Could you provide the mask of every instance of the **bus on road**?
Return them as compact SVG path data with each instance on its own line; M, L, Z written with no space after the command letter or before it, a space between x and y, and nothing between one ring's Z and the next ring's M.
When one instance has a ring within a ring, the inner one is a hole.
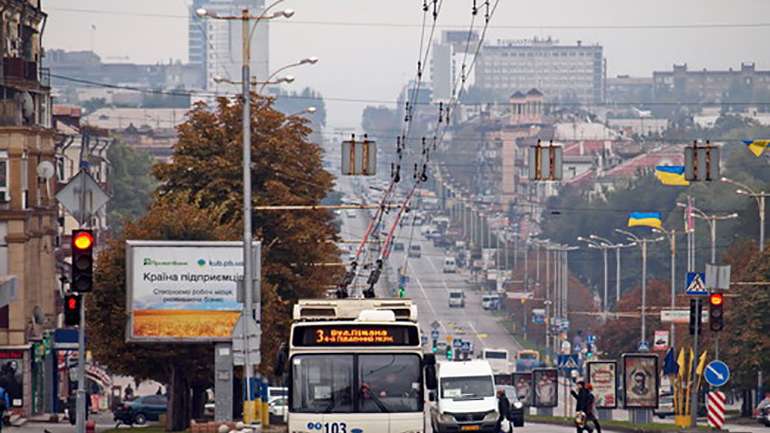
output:
M279 362L279 373L283 364L288 375L289 393L288 431L308 433L360 433L367 432L424 433L426 424L424 405L428 390L436 390L435 355L423 352L417 318L417 307L408 299L323 299L319 300L301 300L294 306L288 350L284 355L285 363Z

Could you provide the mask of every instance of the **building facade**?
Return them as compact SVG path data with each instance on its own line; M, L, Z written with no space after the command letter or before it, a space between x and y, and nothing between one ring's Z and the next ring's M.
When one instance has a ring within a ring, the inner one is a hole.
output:
M546 39L535 38L530 40L499 40L496 44L483 46L475 70L475 86L483 90L509 94L518 89L536 88L546 95L549 102L568 102L589 104L603 102L606 72L602 45L584 45L580 41L575 45L563 45L550 38Z
M196 10L202 8L222 16L240 15L243 9L248 9L252 15L261 14L266 6L264 0L193 0L189 10L188 35L188 51L189 63L194 66L203 77L206 89L215 91L228 89L233 85L214 82L214 77L221 77L233 81L241 81L242 51L242 23L237 20L224 20L208 18L201 18L196 15ZM262 20L254 28L250 46L251 56L251 74L259 80L264 80L270 75L269 60L269 20ZM253 21L250 26L255 26Z
M654 95L656 102L671 100L718 103L740 102L744 107L748 101L767 101L770 97L770 70L757 70L755 63L742 63L739 69L731 69L718 71L705 69L697 70L688 69L688 64L674 65L672 71L653 71Z
M438 101L447 101L452 97L452 93L456 83L459 79L457 74L458 63L454 56L474 51L479 41L479 36L478 32L458 31L443 31L440 40L433 44L431 53L430 74L434 97Z
M27 415L43 411L43 384L45 376L39 349L45 331L57 327L58 282L56 273L57 225L53 170L56 149L54 132L51 128L51 102L48 70L41 67L42 55L41 40L47 15L41 9L39 0L0 0L0 135L0 275L15 282L15 296L8 296L8 285L0 286L0 297L5 305L0 305L0 381L11 395L12 413Z

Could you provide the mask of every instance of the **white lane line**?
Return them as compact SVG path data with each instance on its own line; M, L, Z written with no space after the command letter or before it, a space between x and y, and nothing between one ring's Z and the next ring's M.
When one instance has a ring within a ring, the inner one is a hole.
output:
M426 303L431 311L434 318L440 325L444 332L448 334L448 331L444 323L440 320L438 315L432 304L432 303L428 297L423 285L417 275L413 273L414 275L414 279L416 282L422 293Z
M468 324L476 336L476 338L481 346L482 350L486 347L483 340L480 335L471 321L468 321Z

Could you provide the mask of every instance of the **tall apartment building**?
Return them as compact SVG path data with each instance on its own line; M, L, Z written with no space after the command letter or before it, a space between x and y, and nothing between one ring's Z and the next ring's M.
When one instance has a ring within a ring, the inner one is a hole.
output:
M57 207L53 196L55 177L52 177L56 150L54 132L51 128L51 102L48 70L41 68L42 52L41 43L46 17L40 6L40 0L0 0L0 121L0 276L15 282L15 298L8 299L8 285L0 286L0 297L5 305L0 305L0 384L11 394L12 412L27 415L43 411L45 373L46 369L39 350L44 331L56 327L58 290L55 253L57 240Z
M496 44L483 46L475 70L475 85L483 90L498 92L507 95L518 89L536 88L544 94L549 102L561 102L598 103L603 101L606 71L602 45L584 45L579 41L574 45L561 45L557 40L535 38L518 40L499 40Z
M242 49L242 22L235 20L224 20L198 17L195 12L198 8L204 8L221 16L230 15L240 15L243 9L248 9L254 15L260 14L265 8L265 0L193 0L189 9L188 38L188 61L197 67L204 80L207 89L214 90L232 85L215 83L213 78L219 76L234 81L241 81ZM251 74L259 80L265 80L269 75L269 20L263 20L256 25L251 40Z
M455 56L460 55L469 51L474 52L480 38L478 32L458 31L444 31L441 36L441 39L433 44L431 53L430 74L434 98L439 101L447 101L451 98L455 80L458 75L458 62ZM462 59L459 60L461 65Z

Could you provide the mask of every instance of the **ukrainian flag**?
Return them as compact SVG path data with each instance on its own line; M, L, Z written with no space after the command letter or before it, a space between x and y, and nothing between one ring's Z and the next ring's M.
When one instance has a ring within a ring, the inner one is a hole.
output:
M628 223L628 227L633 227L642 226L656 228L662 228L661 212L634 212L629 214Z
M766 140L744 140L743 142L747 145L749 150L757 157L761 156L766 147L770 144L770 140L764 139Z
M674 186L689 186L689 181L686 180L684 175L685 171L685 166L671 166L663 165L661 166L656 166L655 171L655 176L663 185Z

